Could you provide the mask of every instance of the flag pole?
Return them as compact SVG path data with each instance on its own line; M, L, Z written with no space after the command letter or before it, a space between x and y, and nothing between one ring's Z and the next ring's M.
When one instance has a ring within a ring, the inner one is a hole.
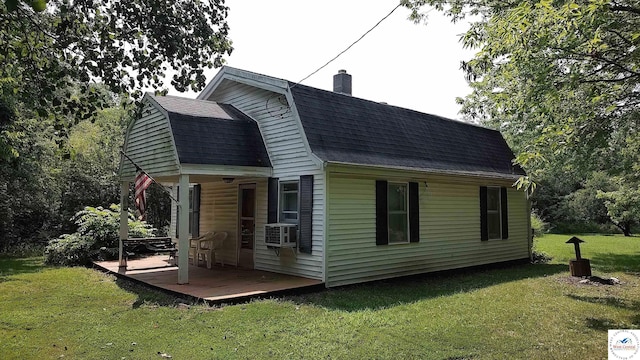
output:
M157 184L169 197L179 205L179 201L173 197L172 193L164 186L156 181L154 178L145 171L130 158L124 151L120 150L121 155L123 155L131 164L135 166L136 170L136 172L139 171L143 172L146 175L151 179L153 183Z

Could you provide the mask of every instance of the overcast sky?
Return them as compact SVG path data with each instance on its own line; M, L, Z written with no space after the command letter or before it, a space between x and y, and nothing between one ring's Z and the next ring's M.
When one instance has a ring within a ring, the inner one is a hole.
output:
M415 24L408 20L409 10L400 8L361 41L324 69L303 82L303 84L332 91L332 76L343 68L353 76L353 96L456 119L460 118L455 98L465 96L470 90L460 69L460 60L470 60L474 52L462 49L458 36L466 30L466 24L453 24L438 11L429 12L429 24ZM399 0L325 0L321 1L281 0L226 0L230 10L228 20L234 51L226 59L229 66L297 82L305 77L332 58L357 39L394 8ZM208 73L208 81L216 73L216 69ZM195 93L181 96L196 97Z

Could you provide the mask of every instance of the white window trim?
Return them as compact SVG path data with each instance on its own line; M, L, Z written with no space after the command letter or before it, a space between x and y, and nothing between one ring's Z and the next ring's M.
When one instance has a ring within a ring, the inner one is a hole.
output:
M299 181L295 180L288 181L280 181L278 188L278 222L285 223L298 224L300 216L300 188ZM297 193L297 209L295 212L291 211L283 211L283 197L285 193ZM288 213L296 213L296 218L295 222L291 220L287 220L283 219L283 214ZM297 191L284 191L283 188L287 184L297 184Z
M405 202L406 224L406 241L398 242L392 242L390 234L390 225L389 227L391 211L389 209L389 205L387 202L387 245L401 245L410 243L411 236L410 232L409 205L409 182L387 182L387 193L389 193L390 185L404 185L405 189ZM395 213L400 213L399 211Z
M496 240L502 240L502 201L501 196L502 198L502 192L501 187L495 186L488 186L487 189L487 200L486 198L487 204L487 235L489 241ZM499 221L499 236L496 238L491 238L489 230L489 214L497 214ZM489 201L489 189L496 189L498 194L498 210L490 210L488 205Z

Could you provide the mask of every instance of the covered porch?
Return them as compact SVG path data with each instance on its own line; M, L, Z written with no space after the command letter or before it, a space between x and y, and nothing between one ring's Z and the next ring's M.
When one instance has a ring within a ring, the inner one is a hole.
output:
M127 268L120 267L118 261L107 261L93 263L96 267L103 271L144 283L152 287L167 291L192 297L212 303L241 302L257 297L279 296L285 293L312 291L324 289L322 281L278 273L249 269L238 268L231 266L215 266L211 269L189 265L189 283L180 285L176 283L178 267L173 265L165 254L129 260Z
M198 269L190 264L189 257L191 240L210 232L225 232L227 236L222 246L215 254L217 262L250 270L254 269L256 240L261 238L266 216L262 210L266 208L266 185L272 173L271 163L256 122L231 106L211 102L173 97L157 97L147 93L143 100L145 107L140 118L135 119L127 131L120 170L121 200L119 267L121 272L130 272L133 268L124 260L123 243L128 237L128 215L130 188L138 172L143 171L172 192L171 226L167 235L172 238L178 250L177 271L168 271L172 282L182 285L191 283L190 269Z

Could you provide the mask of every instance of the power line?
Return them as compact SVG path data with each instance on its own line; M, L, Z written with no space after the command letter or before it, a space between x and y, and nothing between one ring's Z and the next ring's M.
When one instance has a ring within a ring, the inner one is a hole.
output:
M346 52L360 41L396 11L403 4L399 4L393 8L389 13L380 20L371 28L367 31L355 41L337 55L323 65L301 80L294 84L291 88L311 77L334 61L339 57Z

